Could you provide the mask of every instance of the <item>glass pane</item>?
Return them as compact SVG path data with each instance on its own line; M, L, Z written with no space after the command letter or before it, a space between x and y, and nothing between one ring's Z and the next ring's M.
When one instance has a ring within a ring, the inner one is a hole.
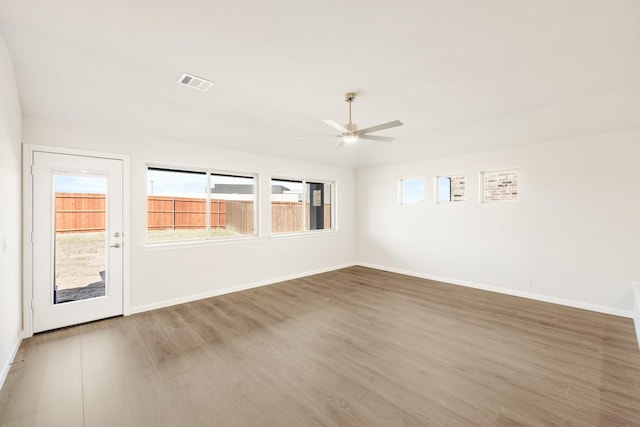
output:
M401 204L418 204L424 202L424 180L420 179L407 179L401 181Z
M307 189L305 199L307 220L306 222L308 230L332 229L331 206L331 183L316 183L306 182Z
M451 201L451 179L448 177L438 177L438 202L447 202Z
M211 182L211 216L210 221L212 238L230 236L251 235L255 234L254 214L255 208L255 185L253 177L244 177L212 174L210 178Z
M296 232L303 232L303 207L302 203L303 191L303 183L299 181L271 180L272 230L273 233Z
M107 177L101 176L55 175L55 230L54 281L54 304L105 296L106 208Z
M147 174L147 219L148 241L198 240L207 238L206 223L206 206L207 178L206 173L156 169L149 168Z

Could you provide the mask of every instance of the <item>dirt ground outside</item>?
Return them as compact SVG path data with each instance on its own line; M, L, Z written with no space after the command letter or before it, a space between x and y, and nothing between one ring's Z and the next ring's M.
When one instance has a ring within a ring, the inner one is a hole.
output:
M105 232L85 232L81 233L57 233L56 237L55 258L55 282L59 290L84 287L103 280L101 272L104 276L105 266Z

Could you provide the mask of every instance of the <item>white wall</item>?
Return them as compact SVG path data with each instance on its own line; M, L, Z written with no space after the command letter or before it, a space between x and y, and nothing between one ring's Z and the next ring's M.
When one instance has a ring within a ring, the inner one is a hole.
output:
M21 114L16 83L10 55L0 34L0 195L1 199L0 206L0 388L3 383L20 341L20 335L22 326L21 317L21 247L21 152L20 148L21 132Z
M636 130L525 146L495 151L431 159L390 166L362 169L357 172L358 206L358 259L366 264L443 280L623 315L630 317L632 308L632 282L640 280L640 131ZM479 171L519 167L520 201L489 204L479 204ZM434 176L464 173L467 177L467 202L460 204L434 204ZM425 177L427 190L426 203L418 206L399 206L398 201L398 180L404 177ZM525 287L525 279L532 279L532 288Z
M355 171L348 169L220 149L203 145L194 145L178 141L170 141L130 134L80 128L63 123L24 118L23 139L25 143L125 154L131 157L131 235L128 242L131 246L131 305L134 312L216 293L222 290L249 286L353 263L355 259L354 219ZM147 184L145 162L182 166L206 167L229 171L259 173L261 178L260 227L263 237L249 242L218 244L196 247L179 247L161 250L145 248L146 226L146 194ZM338 231L333 233L284 239L272 239L268 237L270 226L270 178L272 176L324 179L337 181L337 207Z

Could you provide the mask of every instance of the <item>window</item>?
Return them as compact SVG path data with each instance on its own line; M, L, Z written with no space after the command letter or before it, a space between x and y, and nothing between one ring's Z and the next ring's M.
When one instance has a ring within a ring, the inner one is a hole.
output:
M207 240L228 237L252 236L256 234L256 177L251 175L222 174L207 170L183 170L153 167L147 167L148 186L147 191L147 241L152 242Z
M482 202L489 202L512 201L518 200L518 170L514 169L508 170L486 172L481 172L482 190Z
M271 181L272 232L273 233L293 233L318 230L331 230L335 228L333 208L334 192L334 182L275 179Z
M455 176L440 176L436 178L436 203L461 202L465 201L465 186L466 178L460 174Z
M400 202L402 205L415 204L420 204L424 202L424 179L400 179Z

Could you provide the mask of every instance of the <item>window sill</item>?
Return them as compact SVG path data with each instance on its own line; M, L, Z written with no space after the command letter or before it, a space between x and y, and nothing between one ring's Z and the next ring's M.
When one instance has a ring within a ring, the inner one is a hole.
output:
M177 249L182 248L192 248L232 244L253 243L264 241L266 238L259 236L249 236L251 237L232 238L221 238L213 240L201 240L197 241L193 240L175 241L151 243L147 242L142 247L143 251L148 252ZM335 235L338 230L333 230L313 231L293 233L282 233L272 234L268 236L269 240L281 240L301 238L327 236Z
M152 243L148 242L143 245L143 251L156 251L183 248L190 248L212 246L225 245L229 244L252 243L262 241L263 237L257 236L237 237L231 237L206 240L191 240L173 241Z
M290 239L311 237L328 236L336 234L338 230L332 229L333 230L311 231L303 232L285 233L281 233L271 234L269 237L270 240L281 240Z

